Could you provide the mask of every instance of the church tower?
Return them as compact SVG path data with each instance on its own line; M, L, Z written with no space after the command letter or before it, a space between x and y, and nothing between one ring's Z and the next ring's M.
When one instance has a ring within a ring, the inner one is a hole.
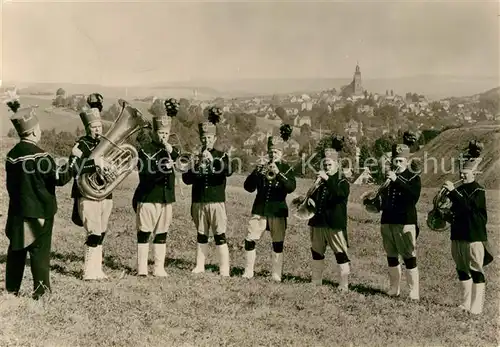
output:
M357 63L354 75L354 80L353 78L354 86L354 95L363 95L363 90L361 82L361 74L360 70L359 63Z

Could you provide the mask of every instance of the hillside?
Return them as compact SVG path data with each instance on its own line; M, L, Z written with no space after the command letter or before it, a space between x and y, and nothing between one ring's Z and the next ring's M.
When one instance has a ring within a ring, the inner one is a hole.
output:
M422 176L422 185L429 187L433 187L441 186L445 180L449 180L454 181L458 180L458 173L452 174L452 158L455 158L463 148L465 148L470 140L476 139L484 143L485 146L482 154L484 158L479 168L482 172L477 180L488 189L498 189L500 185L500 125L484 125L482 126L474 126L463 128L446 130L423 147L419 152L415 153L416 157L422 158L424 165L424 173ZM432 158L437 158L437 166Z
M40 121L41 130L50 130L54 128L58 131L64 131L73 132L78 128L82 129L83 126L77 113L73 111L60 108L53 108L51 104L52 102L52 97L48 98L48 97L21 96L20 101L22 105L38 105L37 111L37 115ZM7 111L9 110L3 104L0 108L0 136L6 136L10 129L14 129L11 122L9 118L11 114ZM109 107L115 100L107 98L104 103L105 108ZM144 105L140 105L139 108Z

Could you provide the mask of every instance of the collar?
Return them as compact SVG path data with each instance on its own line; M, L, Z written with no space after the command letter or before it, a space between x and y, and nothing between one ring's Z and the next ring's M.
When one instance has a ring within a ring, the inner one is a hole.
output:
M83 138L91 143L98 143L99 141L99 139L94 138L89 135L87 135Z
M31 140L25 139L21 139L20 143L21 142L30 143L30 144L37 145L37 143Z

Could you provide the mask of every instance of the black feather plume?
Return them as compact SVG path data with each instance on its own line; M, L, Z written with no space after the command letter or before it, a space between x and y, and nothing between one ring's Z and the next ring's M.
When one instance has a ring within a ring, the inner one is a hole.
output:
M164 104L167 115L171 117L175 117L177 115L180 105L178 101L174 98L170 98L170 99L165 100Z
M291 126L288 124L282 124L280 127L280 135L283 140L286 141L290 138L293 130Z
M103 106L103 98L101 94L97 93L91 93L87 98L87 104L92 108L96 108L100 111L98 112L102 112Z
M208 111L208 121L215 125L220 122L222 111L219 107L213 106Z
M18 100L13 100L15 101L10 101L6 103L9 108L15 113L17 112L17 111L20 107L21 106Z
M469 158L476 158L480 157L482 151L484 147L484 144L476 140L471 140L469 143L466 156Z
M403 143L408 146L411 147L413 146L418 139L417 135L414 132L410 131L406 131L403 135Z
M344 141L344 137L338 136L332 136L332 140L331 144L332 148L339 152L343 149Z

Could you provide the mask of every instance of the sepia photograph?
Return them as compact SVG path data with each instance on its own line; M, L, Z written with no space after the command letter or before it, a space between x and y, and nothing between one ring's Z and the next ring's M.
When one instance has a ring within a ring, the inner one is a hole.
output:
M281 0L109 1L2 0L0 7L0 223L4 231L0 236L0 347L326 346L500 347L500 1L421 0L295 1Z

